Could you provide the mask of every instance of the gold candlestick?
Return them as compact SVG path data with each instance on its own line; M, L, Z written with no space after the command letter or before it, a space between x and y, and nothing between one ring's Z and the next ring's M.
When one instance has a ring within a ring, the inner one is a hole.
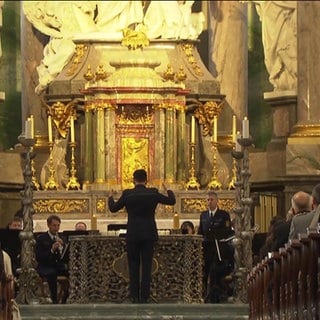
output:
M53 142L49 142L50 153L49 160L49 175L50 173L48 180L45 185L45 190L57 190L59 186L57 182L55 181L54 174L55 172L53 162L53 157L52 153L53 147Z
M74 151L76 144L73 140L69 143L71 150L71 161L70 176L69 180L66 186L66 190L78 190L80 189L80 185L76 176L76 169L75 160ZM75 138L71 139L74 140L74 139Z
M191 153L190 169L189 172L190 176L188 181L186 184L186 190L199 190L200 186L200 185L197 181L196 177L195 176L195 143L190 143Z
M208 185L208 189L212 190L216 190L216 189L220 190L222 188L222 184L218 181L218 177L217 175L218 171L217 166L217 156L216 158L217 151L217 147L218 143L216 141L212 141L213 153L213 165L212 174L212 178Z

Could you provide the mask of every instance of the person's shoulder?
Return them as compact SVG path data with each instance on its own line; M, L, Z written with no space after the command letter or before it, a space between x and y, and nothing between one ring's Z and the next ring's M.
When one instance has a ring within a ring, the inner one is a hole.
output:
M307 211L305 212L301 212L295 215L295 216L292 218L296 220L303 219L308 216L309 218L309 216L313 216L315 212L316 211Z
M221 215L230 216L228 212L226 210L220 209L218 207L217 213Z

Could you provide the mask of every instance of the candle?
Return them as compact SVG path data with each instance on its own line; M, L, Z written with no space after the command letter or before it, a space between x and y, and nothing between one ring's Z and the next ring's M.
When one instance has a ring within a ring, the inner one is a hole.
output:
M25 137L26 139L30 139L34 138L32 136L32 123L30 118L29 116L25 122Z
M215 142L216 144L217 140L217 117L215 114L213 122L213 142Z
M194 116L192 116L191 121L191 143L194 144L195 142L195 120Z
M173 217L173 229L177 229L176 230L180 228L179 215L178 213L175 213Z
M237 152L241 152L242 150L240 143L239 144L238 139L242 138L241 137L240 131L237 131L235 145L235 151Z
M97 230L97 218L95 214L93 214L91 218L91 230Z
M236 141L236 117L237 116L233 115L232 122L232 142L235 143Z
M243 132L242 134L244 139L250 138L249 137L249 121L247 117L244 117L242 124L242 128Z
M48 135L49 143L52 143L52 119L50 115L48 117Z
M75 142L75 138L74 125L74 120L73 116L71 116L70 121L70 128L71 142Z

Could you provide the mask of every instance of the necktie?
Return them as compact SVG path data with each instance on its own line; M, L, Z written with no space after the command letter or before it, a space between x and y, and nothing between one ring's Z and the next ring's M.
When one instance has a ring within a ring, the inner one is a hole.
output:
M212 219L213 215L213 212L211 210L210 212L210 216Z

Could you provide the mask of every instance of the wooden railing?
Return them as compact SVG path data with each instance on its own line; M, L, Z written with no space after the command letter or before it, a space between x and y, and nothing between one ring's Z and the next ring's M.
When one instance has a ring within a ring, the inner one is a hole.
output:
M320 233L310 233L307 235L300 235L300 240L292 240L277 252L272 252L254 267L248 275L248 293L250 312L249 319L259 320L271 319L316 320L320 319L320 270L319 266L320 256Z

